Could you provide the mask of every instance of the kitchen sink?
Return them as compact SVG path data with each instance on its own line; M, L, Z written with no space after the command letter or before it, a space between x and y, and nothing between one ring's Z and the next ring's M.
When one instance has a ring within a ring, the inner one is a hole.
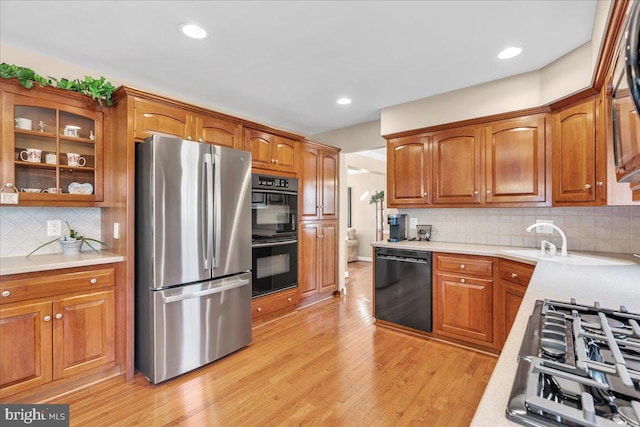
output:
M547 261L572 265L595 266L612 266L635 265L633 262L602 257L583 255L579 255L570 253L565 257L558 255L552 256L548 254L544 254L538 249L516 249L512 250L503 250L504 253L538 261Z

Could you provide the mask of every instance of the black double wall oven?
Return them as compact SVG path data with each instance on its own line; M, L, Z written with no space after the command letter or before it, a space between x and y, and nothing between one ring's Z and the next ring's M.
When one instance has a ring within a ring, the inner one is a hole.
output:
M252 179L252 263L253 285L252 294L254 298L285 289L297 287L298 283L298 242L297 238L298 200L298 182L296 178L281 177L258 174L253 174Z

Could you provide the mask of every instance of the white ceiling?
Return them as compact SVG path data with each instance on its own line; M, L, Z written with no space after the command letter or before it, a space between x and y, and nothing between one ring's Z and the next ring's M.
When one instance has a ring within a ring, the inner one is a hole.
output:
M49 56L129 82L136 82L145 88L202 106L307 135L378 119L381 108L541 68L591 39L596 6L595 0L400 1L22 1L0 0L0 41L4 44ZM178 25L184 22L198 22L210 32L205 40L189 40L178 32ZM497 60L497 53L511 44L524 47L523 55L509 61ZM346 106L336 105L336 99L343 96L353 98L353 104ZM39 74L47 75L47 69L36 69Z

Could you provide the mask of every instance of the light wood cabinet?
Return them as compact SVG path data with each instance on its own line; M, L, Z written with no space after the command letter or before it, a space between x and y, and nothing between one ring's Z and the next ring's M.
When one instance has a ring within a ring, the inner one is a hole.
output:
M437 204L478 204L483 202L482 193L484 186L482 182L483 171L482 158L482 130L478 127L465 127L435 133L431 135L432 142L434 171L433 178L432 203Z
M301 220L335 220L338 216L338 156L339 150L307 142L303 142L300 149L300 170L299 177L300 181L299 202L300 209L299 216Z
M493 277L494 267L492 258L473 256L463 256L444 254L434 254L434 273L435 331L437 336L448 338L467 343L478 345L482 347L495 348L494 317L494 290Z
M338 226L336 221L301 222L298 239L299 243L299 277L298 292L301 299L335 290L338 282L337 259Z
M500 259L499 263L500 289L499 301L500 309L498 314L499 320L498 324L500 329L499 334L499 346L503 346L512 326L529 283L535 266L508 260Z
M3 184L12 183L20 192L20 205L29 206L99 206L103 199L103 133L104 114L98 105L93 103L87 96L59 89L35 87L27 90L13 80L0 81L0 92L2 99L2 127L1 172Z
M430 201L431 165L431 155L429 141L429 137L420 135L391 139L387 145L387 205L395 207L406 207L428 205Z
M553 205L568 204L572 205L589 204L597 204L598 200L597 195L598 189L603 187L605 179L597 174L598 160L596 146L595 112L595 100L590 100L554 113L553 120Z
M242 134L242 128L241 124L215 117L196 114L181 107L145 99L137 98L134 104L134 138L140 140L155 134L174 136L183 139L213 144L238 149L243 149Z
M546 187L546 148L545 115L538 115L493 123L485 128L485 204L504 203L545 202L547 194Z
M77 379L81 373L90 374L113 366L115 358L115 307L114 268L101 266L93 269L77 269L64 273L51 274L47 272L5 276L0 284L0 340L13 343L0 351L0 392L3 397L26 391L53 381L61 381L71 377Z
M270 170L280 172L297 173L298 142L294 140L286 138L266 132L250 129L244 129L244 150L252 152L252 164L253 168Z

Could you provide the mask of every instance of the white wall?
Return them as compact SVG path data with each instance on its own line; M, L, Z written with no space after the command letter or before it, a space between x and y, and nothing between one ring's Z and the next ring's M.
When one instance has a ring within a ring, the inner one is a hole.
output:
M319 142L335 147L339 148L346 153L351 153L359 151L385 147L387 141L381 137L380 126L380 121L376 120L339 129L312 135L308 139Z

